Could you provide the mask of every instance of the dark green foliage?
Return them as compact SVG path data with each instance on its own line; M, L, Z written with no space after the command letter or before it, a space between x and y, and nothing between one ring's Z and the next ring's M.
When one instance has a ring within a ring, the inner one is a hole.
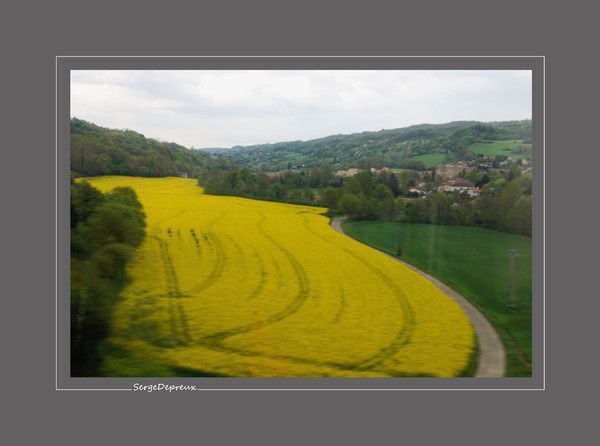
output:
M398 162L397 165L398 168L408 169L412 170L421 171L426 170L426 166L424 162L420 160L412 159L403 159Z
M415 171L411 170L404 170L398 174L399 193L404 195L408 194L409 189L415 185L419 178L419 173Z
M339 206L340 210L350 218L355 219L360 216L360 209L361 205L360 200L357 196L350 193L346 193L340 198L339 202Z
M378 184L374 189L372 194L374 199L379 200L383 200L387 198L393 198L393 196L392 192L390 188L384 184Z
M376 220L447 225L480 226L505 232L530 236L532 231L531 200L531 174L522 175L520 171L512 175L497 174L496 178L492 183L487 173L481 177L486 186L479 198L471 199L463 195L456 195L439 192L431 193L424 197L411 198L398 202L389 186L392 175L396 180L392 185L396 187L399 193L410 197L408 190L418 180L418 174L413 171L404 171L399 174L399 179L388 171L376 175L363 171L346 180L342 188L344 195L336 202L334 190L328 190L326 200L331 214L344 213L351 220ZM435 181L434 176L429 174L428 181Z
M71 187L71 207L70 211L71 215L70 219L71 223L71 227L75 227L78 223L78 222L87 220L98 205L102 202L104 197L100 191L96 189L86 182L83 182L79 184Z
M424 198L417 198L406 201L399 221L411 223L423 223L447 225L480 226L505 232L530 236L532 232L532 219L530 181L530 176L525 176L512 181L502 181L484 191L481 196L473 200L469 200L464 197L440 193L433 193Z
M377 220L388 221L396 221L398 214L398 206L396 201L390 196L377 200L375 203L375 215Z
M484 186L491 181L490 180L490 179L487 173L486 173L479 179L475 181L474 182L475 186L479 187L483 187ZM473 180L469 178L471 181Z
M276 175L269 176L264 173L252 171L244 167L240 168L236 163L230 160L218 159L210 161L206 168L202 169L198 178L198 184L203 187L206 193L218 195L231 195L302 204L317 205L317 198L313 189L318 189L341 185L341 180L335 177L330 167L326 165L308 170L296 171L288 170ZM337 202L337 198L330 196L331 202Z
M347 180L344 187L345 192L353 194L361 194L368 197L372 196L374 184L373 179L371 175L368 171L362 171Z
M172 176L185 176L196 177L201 167L205 165L208 159L208 155L198 151L188 149L178 144L163 142L148 138L136 132L129 130L117 130L104 128L73 117L71 121L71 169L77 176L114 175L123 175L157 177Z
M120 187L107 194L103 194L86 182L71 184L71 370L72 376L100 376L101 357L99 350L107 335L112 311L126 282L125 266L132 256L134 248L140 245L145 235L145 215L133 189Z
M322 206L326 207L329 209L334 209L338 208L338 204L340 197L341 188L336 188L329 186L322 191L321 198L320 202Z
M136 246L140 243L144 236L144 215L139 210L124 203L115 202L106 200L87 221L87 236L90 247L94 248L98 248L107 243L121 243Z

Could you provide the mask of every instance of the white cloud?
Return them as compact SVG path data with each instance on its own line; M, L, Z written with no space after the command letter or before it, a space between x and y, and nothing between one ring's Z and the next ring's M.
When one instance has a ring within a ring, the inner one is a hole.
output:
M333 134L393 128L422 123L439 123L457 120L473 120L488 121L531 118L531 71L525 71L298 71L114 71L86 71L71 72L71 115L108 127L133 129L152 137L198 147L228 146L311 138Z

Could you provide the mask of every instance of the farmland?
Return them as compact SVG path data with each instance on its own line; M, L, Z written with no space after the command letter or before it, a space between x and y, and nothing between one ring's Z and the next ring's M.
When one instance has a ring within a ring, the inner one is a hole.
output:
M447 162L453 157L449 155L444 153L428 153L424 154L418 155L410 157L410 160L418 161L422 161L427 169L432 169L439 165L445 164Z
M520 141L501 140L497 141L487 141L475 143L468 147L473 153L491 157L499 155L512 156L516 158L521 158L528 157L531 152L531 144ZM519 151L520 147L526 149L525 151Z
M531 329L532 289L531 238L478 228L421 224L370 222L347 222L343 226L345 232L355 238L392 255L396 256L400 245L400 258L444 282L467 298L479 308L496 328L505 345L507 353L507 376L531 376ZM509 292L509 252L512 248L516 250L515 265L515 307L507 305Z
M511 156L517 158L529 158L531 151L531 144L519 141L505 140L495 140L493 141L486 141L474 143L468 146L468 149L475 154L493 157L500 155ZM418 161L422 161L427 169L432 169L438 166L452 161L456 159L456 155L443 153L432 152L410 157L410 160Z
M266 377L321 376L357 377L422 376L458 376L468 367L475 345L473 328L458 305L427 280L402 265L374 250L333 231L319 208L203 194L195 180L178 178L98 177L88 179L93 186L105 192L122 185L134 187L147 215L147 235L128 267L129 282L114 312L108 351L103 372L110 376L230 376Z

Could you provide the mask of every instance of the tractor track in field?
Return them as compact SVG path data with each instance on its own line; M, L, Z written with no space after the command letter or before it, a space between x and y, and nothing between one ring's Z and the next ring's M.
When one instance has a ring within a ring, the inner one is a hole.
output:
M272 354L238 348L226 345L218 341L208 340L198 343L202 346L211 350L226 353L234 354L245 357L258 357L300 364L322 367L328 367L332 369L349 372L354 370L363 371L372 371L369 369L348 368L342 364L337 362L320 361L291 355L279 354ZM371 370L376 372L387 374L390 376L395 376L389 371L385 370Z
M340 307L334 318L332 322L334 324L338 323L346 307L345 291L341 286L340 289Z
M235 257L234 255L228 256L241 264L239 268L238 268L241 272L237 279L241 284L247 280L249 274L247 264L247 259L243 252L241 246L236 242L234 238L227 234L221 234L221 238L229 243L234 249L236 253Z
M247 299L250 300L255 298L259 296L263 289L266 283L267 274L265 268L264 263L257 250L253 246L252 249L259 265L260 265L260 278L259 282L255 288L249 293Z
M355 253L351 250L339 245L315 232L310 226L307 216L302 216L305 229L314 236L326 242L347 253L366 267L378 277L386 286L392 290L403 313L404 319L402 326L390 344L380 350L375 354L367 358L357 362L339 364L348 369L361 370L370 370L376 367L392 356L409 343L416 324L414 311L404 292L398 287L390 277Z
M188 322L184 307L179 299L186 296L180 292L178 280L174 266L168 250L168 244L163 240L156 236L149 236L158 242L161 260L165 271L166 284L167 290L166 295L168 302L169 323L171 331L171 337L174 345L186 344L192 341L189 330Z
M202 235L208 240L210 240L210 244L214 247L216 259L212 270L208 277L198 284L186 292L186 294L196 294L206 289L214 284L222 275L225 264L225 252L221 240L216 236L212 230L212 227L225 216L225 212L221 212L208 226L206 232Z
M454 290L435 278L413 266L401 260L382 251L377 251L400 263L419 274L432 283L445 294L454 300L462 309L469 319L475 331L478 342L479 355L477 368L474 377L504 377L506 368L506 355L504 347L498 334L492 325L480 311L464 297ZM331 226L334 230L339 233L350 238L356 242L362 243L346 235L341 226L343 218L337 217L332 220ZM372 249L374 248L363 243L362 244Z
M204 336L198 341L203 344L218 344L227 338L261 329L273 324L281 321L297 312L309 297L310 293L310 284L306 272L296 257L288 250L267 233L264 229L265 216L261 212L257 228L258 232L268 240L287 258L293 269L299 284L300 289L293 301L283 309L264 319L253 322Z
M401 306L405 312L405 323L391 344L380 350L375 354L363 360L351 362L319 361L292 355L278 354L272 354L233 347L223 344L226 339L235 335L247 333L267 326L280 321L290 316L296 312L308 297L309 289L303 295L302 288L295 301L282 311L277 313L266 319L203 337L198 344L213 350L236 354L247 357L261 357L308 365L323 366L344 371L372 371L390 374L388 370L376 368L410 341L410 336L414 327L414 314L411 307ZM389 277L372 265L350 251L343 248L328 240L323 239L353 256L372 271L392 289L398 298L397 292L401 292ZM270 241L287 257L291 264L302 268L298 260L285 248L263 230L264 216L262 216L257 226L260 233ZM345 309L346 303L344 290L340 288L340 309L334 318L333 323L337 322ZM307 224L307 220L304 216L305 226L312 234L321 239ZM295 268L300 284L302 284L302 274Z

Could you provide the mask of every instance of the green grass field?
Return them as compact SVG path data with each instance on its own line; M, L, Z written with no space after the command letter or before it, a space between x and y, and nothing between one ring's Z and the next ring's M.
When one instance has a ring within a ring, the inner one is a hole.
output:
M353 238L393 255L398 255L398 246L401 245L401 259L434 276L462 294L480 309L496 328L505 345L507 354L507 376L531 376L531 345L532 271L531 238L478 228L434 225L374 222L345 222L343 226L344 231ZM509 249L515 249L519 255L515 258L516 307L507 306L509 291Z
M500 141L481 142L473 144L468 147L473 153L480 154L487 156L495 156L500 155L513 156L517 158L524 158L531 154L531 144L523 143L522 141L504 140L498 140ZM520 152L515 150L521 147L527 147L529 152Z
M439 165L445 164L450 161L448 154L440 153L428 153L426 154L419 155L408 158L411 160L415 160L422 161L427 169L432 169Z

